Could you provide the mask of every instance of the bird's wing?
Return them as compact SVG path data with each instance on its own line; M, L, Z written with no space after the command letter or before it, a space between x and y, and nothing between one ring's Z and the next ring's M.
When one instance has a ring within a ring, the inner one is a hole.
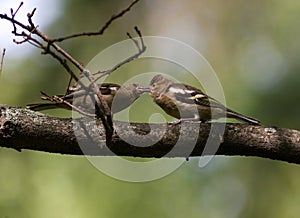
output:
M120 85L111 83L102 83L99 87L102 95L109 95L113 93L114 93L120 89Z
M224 109L225 107L219 102L213 98L210 97L201 91L201 90L191 86L183 84L175 84L168 89L174 94L174 95L177 100L188 104L196 104L209 107L221 108Z

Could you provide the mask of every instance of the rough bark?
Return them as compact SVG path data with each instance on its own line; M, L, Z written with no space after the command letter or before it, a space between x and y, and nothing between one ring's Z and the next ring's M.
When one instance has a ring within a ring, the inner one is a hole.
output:
M112 143L109 148L105 144L105 131L102 125L96 125L96 122L87 118L72 119L51 117L25 109L14 107L0 106L0 147L14 148L19 151L26 149L55 153L78 155L113 155L143 157L182 157L208 155L213 155L216 150L216 155L243 156L253 156L284 161L292 163L300 164L300 131L276 127L258 126L254 126L246 124L226 124L224 134L221 135L214 131L222 128L223 123L205 123L201 124L185 122L183 125L135 123L115 122L114 126L117 133L114 133ZM143 142L139 143L140 138L135 135L145 136ZM204 150L209 134L210 136L210 142ZM133 146L137 144L143 144L139 146ZM220 143L218 150L216 146ZM200 125L200 129L196 128ZM179 139L181 143L177 143Z

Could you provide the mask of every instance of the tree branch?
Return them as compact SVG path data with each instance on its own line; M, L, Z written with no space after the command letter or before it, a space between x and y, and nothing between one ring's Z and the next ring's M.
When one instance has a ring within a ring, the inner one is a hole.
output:
M19 151L26 149L56 153L78 155L82 155L83 153L79 144L84 144L84 148L85 154L92 155L111 155L110 149L117 155L123 156L146 157L186 157L186 153L189 147L184 144L180 145L176 152L168 153L176 143L178 139L179 132L184 133L182 141L186 142L197 133L198 137L197 142L192 152L189 156L200 156L204 148L210 130L211 124L201 124L200 131L195 132L194 124L190 123L184 126L176 125L168 125L165 133L159 142L155 143L151 146L137 147L131 145L124 141L124 137L129 138L135 137L131 134L137 134L144 135L151 134L149 139L156 138L159 133L163 131L165 125L159 124L150 124L155 127L150 131L149 124L143 123L129 123L119 122L115 123L115 130L122 133L122 140L115 132L112 139L112 143L109 148L105 144L105 130L102 125L98 126L94 125L88 118L83 118L76 120L50 117L39 113L24 109L13 107L0 106L0 146L15 149ZM221 143L216 155L243 156L253 156L267 158L300 164L300 131L275 127L255 126L244 124L226 124L225 132ZM84 132L75 136L73 127L76 122L79 123L87 123L92 125L85 125L80 127L93 134L87 136ZM98 138L98 146L94 142L94 138ZM209 149L204 155L211 155ZM217 127L221 123L214 123ZM131 127L135 132L129 131ZM212 136L217 138L220 136ZM96 131L89 131L92 129Z
M73 39L78 37L87 36L98 36L103 34L106 29L111 25L111 23L119 18L121 18L125 13L129 12L134 5L140 1L138 0L134 0L125 8L116 14L112 15L110 19L106 21L106 23L97 31L86 32L78 33L53 39L52 38L52 42L61 42L68 39Z

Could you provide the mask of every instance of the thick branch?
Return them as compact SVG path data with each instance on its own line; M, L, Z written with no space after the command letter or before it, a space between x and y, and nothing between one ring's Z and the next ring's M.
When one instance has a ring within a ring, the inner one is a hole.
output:
M83 148L85 154L94 155L111 155L110 151L105 144L105 131L101 124L98 128L92 121L85 118L74 120L50 117L45 115L28 110L12 107L0 106L0 146L19 150L26 149L56 153L79 155L83 154L81 149ZM254 156L300 164L300 131L274 127L258 126L254 126L243 124L226 124L225 132L216 155L245 156ZM178 157L197 156L201 155L209 134L211 124L201 124L200 131L196 131L193 122L184 126L176 125L168 125L166 131L161 140L155 143L151 146L137 147L129 144L120 138L116 133L113 135L112 144L110 148L116 155L125 156L152 157L158 158L163 156ZM160 124L153 124L151 132L148 124L140 123L134 123L130 124L118 121L115 125L115 130L122 133L122 138L135 139L134 134L145 135L145 136L150 134L149 141L151 145L151 139L155 139L160 133L164 131L164 125ZM185 143L190 141L196 135L198 135L197 141L191 154L187 153L189 148ZM180 132L182 136L183 143L178 146L175 152L168 153L177 142ZM79 133L74 134L74 128L84 130ZM220 141L220 136L216 135L212 135L215 139ZM217 127L223 125L219 123L214 123ZM208 155L212 152L208 150L205 154ZM98 145L94 144L96 138L98 141ZM90 125L79 125L82 123L87 123ZM91 134L87 136L88 131Z

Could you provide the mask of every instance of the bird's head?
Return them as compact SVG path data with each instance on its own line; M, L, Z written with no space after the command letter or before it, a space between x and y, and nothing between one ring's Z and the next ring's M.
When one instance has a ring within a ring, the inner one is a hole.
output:
M126 84L122 85L120 89L118 90L118 94L124 97L125 98L132 99L132 101L136 100L141 95L146 92L150 92L150 89L147 87L143 87L138 84L134 84L134 83L132 84Z
M164 77L160 74L159 74L155 76L151 79L150 86L151 95L158 96L159 96L166 92L171 84L173 83L172 81Z

